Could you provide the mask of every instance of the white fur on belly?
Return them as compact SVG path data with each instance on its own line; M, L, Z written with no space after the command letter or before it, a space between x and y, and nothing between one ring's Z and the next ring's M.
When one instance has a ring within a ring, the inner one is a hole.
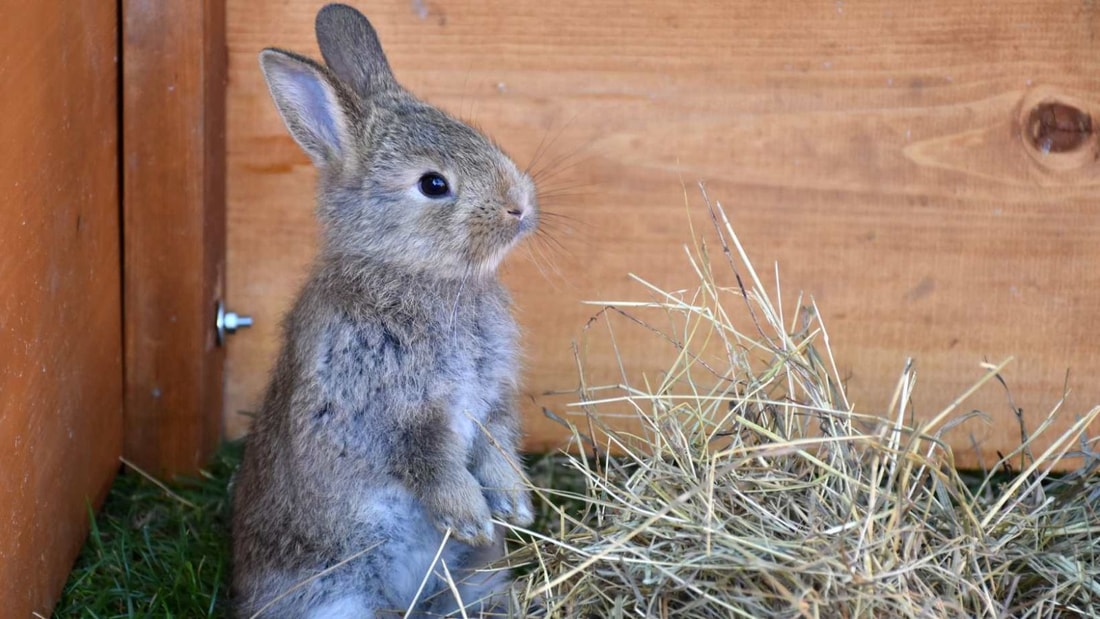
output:
M431 522L430 517L417 499L407 490L398 486L392 486L373 491L362 504L360 514L365 526L369 526L379 534L382 544L375 550L393 558L392 569L385 577L387 594L403 608L412 602L426 575L431 570L438 570L440 566L432 564L445 537ZM438 590L431 579L419 598L423 599ZM440 557L451 565L454 552L449 552L452 542Z
M361 596L351 595L312 609L308 615L308 619L374 619L374 613L368 609Z

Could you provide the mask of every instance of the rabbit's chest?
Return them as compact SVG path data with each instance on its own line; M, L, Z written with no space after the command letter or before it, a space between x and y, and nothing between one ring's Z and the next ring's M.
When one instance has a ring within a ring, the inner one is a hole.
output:
M440 386L448 403L450 426L464 444L469 446L481 429L492 407L500 402L507 395L503 393L504 386L509 382L513 364L508 344L500 341L496 334L482 327L474 325L455 334L463 341L450 349L452 353L440 360L442 371L438 374L442 379Z

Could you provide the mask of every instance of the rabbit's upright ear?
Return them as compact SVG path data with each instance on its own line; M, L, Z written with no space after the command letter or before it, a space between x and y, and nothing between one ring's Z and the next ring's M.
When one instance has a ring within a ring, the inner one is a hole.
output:
M337 77L364 99L379 91L393 88L397 85L375 30L364 15L352 7L341 4L330 4L323 7L317 15L315 25L318 44L325 62Z
M282 118L293 138L320 168L340 160L350 149L348 112L343 105L337 89L324 69L309 59L282 50L267 49L260 53L260 64L271 94Z

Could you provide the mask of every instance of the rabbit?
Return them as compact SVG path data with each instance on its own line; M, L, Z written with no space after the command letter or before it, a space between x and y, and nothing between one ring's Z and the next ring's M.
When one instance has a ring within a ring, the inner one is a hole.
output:
M518 453L521 426L515 403L518 387L518 329L511 315L511 299L495 274L508 251L536 228L539 214L534 181L482 133L417 98L396 82L372 24L353 7L332 3L319 10L315 25L323 64L289 51L269 47L259 55L262 72L282 121L317 169L317 215L322 236L317 258L282 326L283 343L261 406L248 436L232 492L232 601L237 616L333 618L418 617L507 612L509 573L479 569L504 554L503 528L492 519L523 525L533 521L532 504ZM457 597L443 572L457 583Z

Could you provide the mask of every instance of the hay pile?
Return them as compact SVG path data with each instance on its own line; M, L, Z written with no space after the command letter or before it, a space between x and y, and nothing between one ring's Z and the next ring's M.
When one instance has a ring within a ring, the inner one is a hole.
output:
M718 242L697 242L688 255L701 283L693 290L670 294L644 283L658 300L602 313L602 320L658 309L671 321L661 336L679 351L676 362L652 384L629 384L630 359L623 359L623 384L606 387L585 386L572 413L550 414L570 426L574 437L565 463L584 478L584 490L536 489L548 505L579 504L580 510L553 507L558 524L548 535L516 530L533 541L515 550L509 561L530 570L519 584L519 597L538 601L553 617L1003 617L1100 616L1100 459L1085 432L1100 414L1100 407L1092 409L1042 453L1032 454L1031 443L1046 427L1045 423L976 483L968 483L953 468L952 454L939 437L966 417L958 407L969 394L997 376L1004 364L986 366L982 380L934 419L917 427L906 426L915 374L911 366L901 374L888 415L862 415L851 410L831 356L827 334L812 301L787 327L780 300L770 298L720 207L707 201ZM644 430L633 435L607 427L600 415L634 414ZM1079 472L1054 480L1049 468L1059 459L1074 456L1084 460ZM752 329L738 329L734 316L749 317Z

